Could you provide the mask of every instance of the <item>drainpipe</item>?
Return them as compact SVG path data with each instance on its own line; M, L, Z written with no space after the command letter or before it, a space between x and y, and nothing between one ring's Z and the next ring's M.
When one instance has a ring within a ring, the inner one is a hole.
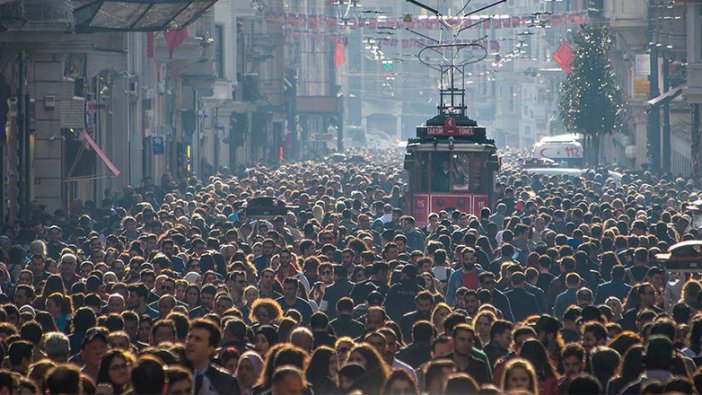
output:
M666 100L663 104L662 138L662 168L663 172L669 172L671 169L671 136L670 113L670 100ZM664 52L662 63L662 78L663 92L668 92L670 88L669 79L669 60L667 54Z
M693 177L699 177L701 169L700 146L700 142L701 138L700 133L700 104L693 104L691 107L691 148L692 170Z

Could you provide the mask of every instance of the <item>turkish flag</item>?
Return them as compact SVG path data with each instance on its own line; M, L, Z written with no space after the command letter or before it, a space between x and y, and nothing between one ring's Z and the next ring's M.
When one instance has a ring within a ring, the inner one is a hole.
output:
M169 57L172 58L174 50L182 44L188 36L187 28L183 28L179 30L169 31L164 32L164 36L166 41L169 54Z
M343 43L341 42L337 42L335 49L334 57L334 61L335 69L338 70L345 61L345 47Z
M573 50L568 42L564 41L559 47L556 51L553 58L555 62L559 65L564 72L568 74L572 73L571 65L574 58Z

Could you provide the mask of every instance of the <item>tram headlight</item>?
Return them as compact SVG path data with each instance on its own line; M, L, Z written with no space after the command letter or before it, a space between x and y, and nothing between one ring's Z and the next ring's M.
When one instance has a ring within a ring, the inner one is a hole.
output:
M453 150L454 148L454 138L452 135L450 138L449 136L448 142L449 146L449 150Z

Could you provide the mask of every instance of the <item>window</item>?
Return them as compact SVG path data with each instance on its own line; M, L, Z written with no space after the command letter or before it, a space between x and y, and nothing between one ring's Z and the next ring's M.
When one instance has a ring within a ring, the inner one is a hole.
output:
M221 25L215 25L215 52L216 74L219 79L224 79L225 75L224 68L225 70L224 41L224 27Z

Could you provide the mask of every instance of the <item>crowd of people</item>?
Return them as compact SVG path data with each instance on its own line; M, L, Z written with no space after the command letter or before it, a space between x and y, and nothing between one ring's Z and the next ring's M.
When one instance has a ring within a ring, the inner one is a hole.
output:
M363 160L292 163L273 169L258 166L238 177L215 175L206 180L163 178L83 205L51 213L35 204L31 222L3 224L0 237L0 394L48 394L293 395L543 394L690 394L702 392L702 293L700 276L669 273L655 257L677 242L702 238L687 205L702 197L700 181L656 176L648 172L626 173L616 179L601 171L589 171L579 176L530 176L517 167L505 167L497 179L495 204L474 214L448 209L417 220L404 210L405 181L398 152L364 152ZM286 213L269 218L252 217L243 202L258 196L285 202Z

